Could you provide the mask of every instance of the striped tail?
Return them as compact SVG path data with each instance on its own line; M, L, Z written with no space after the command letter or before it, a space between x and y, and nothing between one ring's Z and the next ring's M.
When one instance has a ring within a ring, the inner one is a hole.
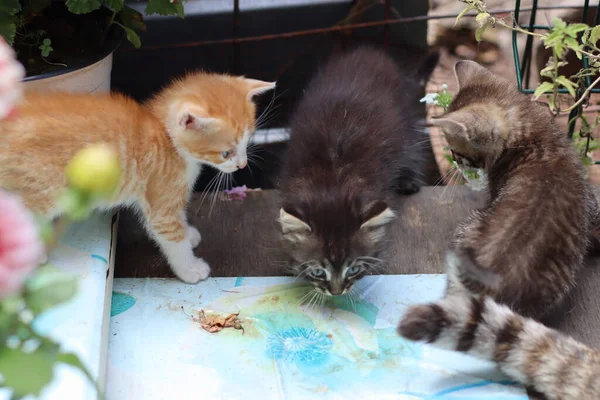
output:
M546 396L547 400L600 400L600 353L573 339L532 320L521 316L488 298L469 297L462 295L450 295L438 302L425 305L417 305L408 309L398 328L400 335L409 340L425 342L440 348L467 353L478 358L496 362L501 370L510 377Z

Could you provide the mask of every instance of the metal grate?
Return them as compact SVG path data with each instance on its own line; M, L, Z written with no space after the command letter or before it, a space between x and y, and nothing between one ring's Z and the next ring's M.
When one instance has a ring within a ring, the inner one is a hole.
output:
M534 93L535 89L529 87L529 83L531 75L531 70L533 51L533 36L529 35L527 37L522 62L520 58L520 51L517 39L517 32L513 30L513 52L518 86L520 91L526 93ZM523 29L532 32L535 30L551 30L553 26L536 24L536 19L538 8L538 0L533 0L532 6L526 10L531 10L530 22L526 25L518 25ZM569 128L568 135L572 138L575 128L576 118L582 111L584 104L572 110L569 115ZM584 79L584 87L580 87L576 94L575 101L579 100L583 93L591 85L591 79L589 76ZM586 23L589 11L589 6L590 0L585 0L584 2L581 22ZM521 9L521 0L515 0L514 20L518 22ZM600 18L600 2L599 0L593 22L593 26L597 26ZM584 68L588 68L589 64L588 57L584 54L582 57L582 63ZM600 88L591 89L591 93L600 93ZM558 89L558 93L568 93L567 89Z

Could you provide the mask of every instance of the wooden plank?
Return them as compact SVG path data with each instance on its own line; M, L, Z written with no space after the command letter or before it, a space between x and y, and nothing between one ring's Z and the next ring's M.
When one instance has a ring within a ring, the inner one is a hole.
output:
M200 206L200 195L194 195L190 205L188 215L190 223L197 227L202 235L202 242L196 252L212 266L212 276L264 276L281 275L282 271L276 265L285 258L279 250L280 231L276 220L279 208L277 191L250 192L245 201L217 201L211 211L211 199L207 199ZM424 187L421 192L411 196L400 196L396 198L400 218L392 225L388 274L439 273L443 271L442 257L451 240L457 222L465 218L470 210L482 204L482 195L457 187L440 188ZM121 212L117 251L117 277L172 277L171 272L157 249L149 240L135 217L129 212Z
M274 191L252 192L245 201L217 201L211 213L209 198L200 206L200 195L195 195L190 205L189 216L191 223L199 229L203 238L196 254L205 258L212 267L212 276L269 276L282 274L277 262L284 259L278 248L279 232L276 220L278 213L278 193ZM484 204L484 195L462 187L426 187L418 194L396 198L400 218L392 226L388 274L443 273L443 255L450 245L455 227L471 210ZM597 294L600 287L600 258L590 258L579 279L579 286L561 308L546 322L582 341L600 348L600 298ZM120 219L115 277L172 277L171 272L157 249L148 239L144 231L131 213L123 212Z

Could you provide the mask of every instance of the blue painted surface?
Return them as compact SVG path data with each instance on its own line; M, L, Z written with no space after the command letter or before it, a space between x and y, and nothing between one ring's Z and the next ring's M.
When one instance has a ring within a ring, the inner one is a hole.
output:
M451 394L457 394L460 392L491 385L513 386L517 386L517 383L510 381L497 381L497 382L486 380L481 381L468 384L458 385L438 392L431 395L425 395L414 392L404 391L398 394L413 396L416 398L424 400L472 400L473 396L463 397L457 397ZM485 400L505 400L506 396L486 396ZM520 397L511 397L511 399L518 400L528 400L529 396L524 396Z
M118 292L113 292L112 294L111 313L111 317L121 314L128 310L135 305L136 301L133 297L127 294Z
M313 329L294 327L271 335L268 340L268 346L271 356L275 359L282 359L290 363L299 364L308 364L313 365L322 362L326 359L333 344L332 340L324 333Z
M107 259L101 256L96 254L93 254L91 255L92 259L96 259L101 261L105 263L105 264L109 264L108 263Z

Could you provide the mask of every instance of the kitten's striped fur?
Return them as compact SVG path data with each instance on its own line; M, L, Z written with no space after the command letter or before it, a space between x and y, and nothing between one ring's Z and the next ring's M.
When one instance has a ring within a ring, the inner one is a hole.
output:
M600 353L561 333L531 319L526 318L495 302L490 297L473 297L458 293L449 295L435 303L414 306L409 309L400 323L399 330L400 335L412 341L422 341L439 348L467 353L478 358L496 362L501 370L510 377L542 394L549 400L600 400Z
M446 113L433 121L443 129L454 160L460 168L482 168L488 177L489 201L483 209L475 211L457 230L453 247L456 258L457 277L473 293L484 294L524 315L539 317L553 309L574 285L576 275L590 246L597 225L598 209L596 200L585 177L579 154L574 149L565 132L558 126L545 106L532 101L529 95L520 93L515 83L498 77L476 63L468 61L460 61L454 66L459 90Z
M490 201L485 209L476 212L458 229L453 248L447 258L448 289L444 299L432 304L414 306L408 310L399 326L400 335L410 340L426 342L440 348L462 352L497 363L503 372L550 400L585 400L600 399L600 353L517 312L538 317L551 310L574 285L575 276L589 247L598 246L598 218L597 203L584 177L580 161L566 136L542 107L517 90L514 84L496 77L474 62L458 62L455 69L460 89L447 113L437 123L443 127L455 160L461 166L485 169L489 180Z

